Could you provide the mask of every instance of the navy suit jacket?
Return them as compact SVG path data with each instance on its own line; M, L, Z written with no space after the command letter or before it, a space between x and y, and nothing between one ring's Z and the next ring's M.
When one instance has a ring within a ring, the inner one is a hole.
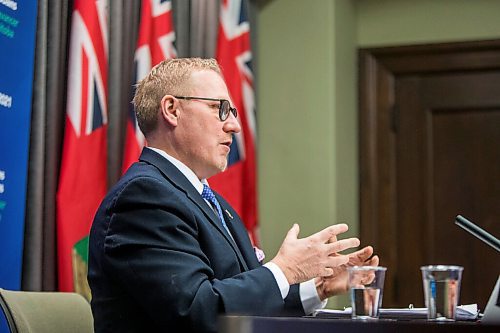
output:
M89 269L88 278L92 293L92 308L96 332L216 332L216 323L218 314L236 314L269 316L280 315L304 315L299 295L298 285L291 286L289 294L284 302L272 273L258 262L246 230L237 214L223 198L216 194L234 241L226 232L217 216L186 177L164 157L149 149L144 149L140 158L108 193L97 212L91 229L89 247Z

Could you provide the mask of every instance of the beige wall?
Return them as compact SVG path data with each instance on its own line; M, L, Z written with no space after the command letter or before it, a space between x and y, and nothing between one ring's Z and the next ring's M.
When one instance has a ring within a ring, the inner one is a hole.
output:
M334 107L334 80L333 43L324 43L334 39L333 12L333 3L322 1L312 7L308 1L270 1L260 12L258 30L259 41L258 96L259 100L258 123L259 175L259 197L262 244L269 254L275 254L285 234L293 223L299 223L303 235L309 234L324 225L328 225L336 212L334 193L334 117L332 111Z
M461 41L483 39L500 39L500 21L498 17L500 10L500 0L417 0L357 0L352 2L356 4L357 26L357 45L364 47L386 45L396 45L441 42Z
M301 224L301 236L306 236L332 223L345 222L351 226L350 235L359 235L359 209L357 87L357 47L367 47L500 38L500 1L492 0L310 0L257 0L258 51L258 156L260 220L262 245L269 260L276 253L286 232L294 222ZM338 307L347 304L346 297L332 301L329 306Z

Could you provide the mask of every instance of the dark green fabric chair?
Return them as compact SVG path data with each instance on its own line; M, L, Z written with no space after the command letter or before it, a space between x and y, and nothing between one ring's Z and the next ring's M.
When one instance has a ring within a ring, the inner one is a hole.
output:
M93 332L93 320L90 305L81 295L74 293L46 292L8 291L0 288L0 305L6 317L11 332L16 333L32 333L87 332Z

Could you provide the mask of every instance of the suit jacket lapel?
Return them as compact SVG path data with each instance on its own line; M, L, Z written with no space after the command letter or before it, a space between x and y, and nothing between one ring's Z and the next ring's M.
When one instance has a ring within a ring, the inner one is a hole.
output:
M216 194L218 200L220 204L224 215L225 215L226 223L243 258L246 263L250 269L260 266L255 254L254 249L249 240L248 232L244 226L244 225L236 213L223 198Z
M183 174L175 166L162 156L150 149L144 148L139 159L152 165L158 168L162 173L175 187L184 192L191 201L200 208L213 226L219 231L234 250L242 266L245 270L249 269L241 253L236 245L222 225L214 211L211 209L195 188Z

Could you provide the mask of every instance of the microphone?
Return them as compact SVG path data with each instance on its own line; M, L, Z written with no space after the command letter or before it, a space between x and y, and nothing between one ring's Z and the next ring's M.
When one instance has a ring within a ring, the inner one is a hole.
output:
M486 231L460 215L457 215L455 219L455 224L459 226L476 237L500 252L500 240L495 237Z

